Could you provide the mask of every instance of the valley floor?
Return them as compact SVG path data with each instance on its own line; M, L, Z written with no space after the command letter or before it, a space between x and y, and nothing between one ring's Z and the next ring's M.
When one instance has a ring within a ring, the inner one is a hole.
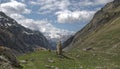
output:
M53 52L44 51L40 51L28 54L21 56L18 57L19 61L20 61L22 66L23 66L23 69L120 69L120 61L119 63L120 59L120 53L119 55L116 53L99 52L91 51L82 51L75 49L74 50L68 53L64 53L64 56L60 56L56 55L56 53L52 51Z

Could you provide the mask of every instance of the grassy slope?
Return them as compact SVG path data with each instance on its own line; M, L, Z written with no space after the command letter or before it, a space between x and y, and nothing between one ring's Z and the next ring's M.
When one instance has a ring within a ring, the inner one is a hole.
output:
M22 69L55 69L55 67L59 67L61 69L107 69L105 68L110 69L117 69L117 68L119 69L120 68L119 64L120 66L120 58L119 60L120 55L116 55L100 52L93 52L95 53L91 52L80 51L78 50L76 51L75 49L72 53L68 53L70 54L66 56L72 59L63 58L59 58L57 55L56 56L54 52L49 52L45 51L35 52L31 54L29 54L19 57L19 60L26 60L26 59L28 60L27 64L22 64L24 68ZM56 62L52 63L48 62L48 58L50 58L54 60ZM55 66L52 68L48 68L45 65ZM31 59L34 59L32 62ZM75 57L77 56L79 55L79 57ZM94 55L95 54L97 55Z
M52 68L46 68L45 65L48 65L58 67L61 69L120 69L120 53L119 55L120 51L120 18L118 18L113 21L109 22L111 24L107 24L103 26L104 27L99 30L100 31L96 31L91 34L85 38L85 41L80 45L78 41L78 44L76 44L78 47L79 48L75 48L71 51L67 53L64 54L68 57L73 59L64 58L60 58L54 53L56 52L50 52L44 51L36 52L22 56L19 57L19 60L23 60L27 59L28 61L28 63L26 64L22 64L24 67L24 69L55 69L54 67ZM83 51L82 49L90 47L94 49L95 50ZM54 59L55 63L50 63L48 62L48 58ZM30 59L34 59L34 61L30 61Z
M116 19L113 21L109 23L111 24L107 24L102 27L104 28L102 28L98 31L96 31L92 33L85 38L85 42L84 40L81 45L79 43L75 45L79 46L80 49L87 47L85 48L90 47L91 47L95 49L96 51L100 51L113 52L115 53L120 52L120 46L119 48L120 42L120 17Z
M27 58L28 62L27 64L23 64L24 68L25 69L47 69L46 65L53 66L55 66L52 68L49 69L54 69L56 68L54 67L58 67L61 69L69 69L70 68L75 69L72 67L75 67L76 63L75 65L75 60L66 58L61 58L63 57L59 58L61 57L57 56L55 52L42 51L36 52L22 56L17 59L22 60L26 60ZM53 60L55 61L53 63L49 62L48 63L48 58L52 59ZM30 61L30 59L35 59L32 61Z
M95 62L96 62L95 64L96 65L92 65L94 63L90 64L89 62L89 65L91 65L90 67L100 66L100 64L103 68L103 66L108 67L110 67L107 69L115 69L120 68L119 66L120 64L119 60L120 62L120 53L119 55L120 51L120 17L114 20L109 22L110 23L105 25L98 31L96 31L87 36L86 37L84 41L83 40L82 44L79 44L79 41L78 44L76 44L78 47L78 49L74 49L76 54L76 50L78 50L78 54L80 50L87 48L91 48L95 49L87 52L92 55L92 54L96 54L98 56L97 59L95 60L95 57L94 57L90 59L90 56L89 59L86 61ZM102 60L99 61L100 60L96 60L99 58L100 59ZM97 61L99 62L97 62L95 61ZM102 64L104 65L101 65Z

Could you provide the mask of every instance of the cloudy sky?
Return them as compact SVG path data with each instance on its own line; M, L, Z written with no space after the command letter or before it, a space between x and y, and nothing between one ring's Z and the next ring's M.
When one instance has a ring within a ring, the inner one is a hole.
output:
M66 35L71 34L78 31L86 25L92 18L95 12L97 11L107 3L112 1L114 0L0 0L1 2L0 6L0 10L1 10L11 17L18 21L18 23L26 27L34 30L38 30L45 34L47 37L48 35L52 38L56 38L60 36L61 35Z

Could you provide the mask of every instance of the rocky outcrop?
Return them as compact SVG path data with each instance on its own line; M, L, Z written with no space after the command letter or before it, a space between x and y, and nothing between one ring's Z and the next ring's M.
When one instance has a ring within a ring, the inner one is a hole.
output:
M15 55L11 49L1 46L0 47L0 67L3 69L13 69L13 67L17 67L21 68L23 66L20 65L18 60L17 60Z
M19 53L25 53L29 52L34 51L34 48L45 47L43 48L48 48L49 43L45 37L44 38L43 34L38 31L34 31L24 27L19 24L13 19L9 17L2 12L0 12L0 45L3 46L10 48Z
M95 14L93 18L90 22L91 23L89 23L82 29L78 32L72 37L66 41L64 42L64 46L66 46L66 50L69 49L74 48L72 47L76 47L74 46L79 43L79 45L83 42L84 42L85 39L88 38L88 35L93 32L99 31L100 30L102 26L106 24L120 16L120 0L114 0L114 1L107 4L100 10Z

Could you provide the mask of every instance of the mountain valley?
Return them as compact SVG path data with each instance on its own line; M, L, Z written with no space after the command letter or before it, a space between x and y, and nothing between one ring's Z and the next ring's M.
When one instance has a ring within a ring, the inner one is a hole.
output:
M62 38L54 39L48 39L48 37L45 37L44 34L38 31L34 31L24 27L20 25L13 19L9 17L5 14L2 12L0 12L0 46L2 46L0 49L0 55L2 58L2 60L0 56L0 59L2 61L4 60L3 56L6 56L5 54L9 55L7 56L7 60L12 57L15 59L15 62L18 66L18 68L14 68L14 65L12 69L120 69L120 43L120 0L115 0L112 2L110 2L106 4L106 5L97 12L95 14L92 20L83 28L74 35L64 36L60 37ZM62 46L63 52L62 50L62 55L58 55L56 52L56 48L51 46L55 46L58 44L55 42L62 40ZM15 55L10 56L8 52L8 51L12 53L12 54L17 54L16 58ZM6 50L7 49L3 55L4 46ZM4 69L1 67L2 65L1 63L0 65L0 69ZM7 62L7 63L10 62L10 64L12 59L8 61ZM11 66L11 63L10 65L7 66Z

